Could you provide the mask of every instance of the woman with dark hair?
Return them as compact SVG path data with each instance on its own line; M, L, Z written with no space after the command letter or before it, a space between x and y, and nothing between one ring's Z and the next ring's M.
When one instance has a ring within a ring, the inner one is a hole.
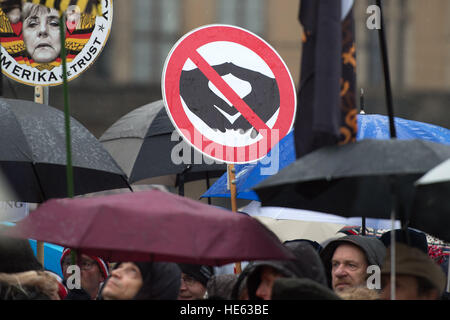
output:
M159 262L122 262L117 264L112 271L110 276L101 290L99 299L108 300L176 300L178 296L181 280L181 270L175 263Z

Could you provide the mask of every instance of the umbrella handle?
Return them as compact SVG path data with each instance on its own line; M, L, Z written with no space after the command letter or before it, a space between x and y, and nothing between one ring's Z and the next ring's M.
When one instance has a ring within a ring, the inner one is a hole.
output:
M36 241L36 257L43 267L44 265L44 242L40 241ZM35 86L35 87L34 99L36 103L44 104L44 90L42 86ZM41 191L44 192L40 182L38 174L37 174L35 166L33 164L33 170L37 179ZM43 198L41 199L45 200L45 196L42 194Z
M206 186L208 191L210 187L210 182L209 173L210 172L206 171ZM211 197L208 197L207 200L208 204L211 205Z
M184 172L181 173L177 175L178 177L178 188L179 192L177 193L181 196L184 196L184 182L185 178L184 176Z
M40 241L36 241L36 257L39 262L43 267L44 265L44 246L44 242Z
M391 138L397 138L394 120L393 101L391 87L389 68L386 40L384 29L384 26L381 0L376 0L376 3L380 10L380 24L381 26L378 30L380 47L381 51L385 82L387 109L389 117L390 131Z
M448 266L447 281L447 285L446 292L450 292L450 275L449 277L450 273L450 261L448 258Z
M395 284L396 278L395 269L396 271L395 265L396 259L395 261L396 253L395 247L396 243L395 227L396 211L395 212L396 205L396 197L395 192L392 198L393 198L393 202L391 212L391 242L390 246L391 254L391 261L390 286L390 290L391 290L390 294L391 300L396 300L396 286Z
M237 212L237 199L236 201L237 195L236 184L235 173L235 169L234 164L229 164L228 163L227 168L230 184L230 190L232 211L235 212Z

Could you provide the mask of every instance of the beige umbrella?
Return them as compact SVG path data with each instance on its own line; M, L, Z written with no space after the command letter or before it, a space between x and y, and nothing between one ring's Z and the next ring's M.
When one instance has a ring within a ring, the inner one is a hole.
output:
M346 225L340 224L322 222L297 220L281 219L277 219L261 216L254 216L279 237L282 242L290 240L301 239L306 239L322 243L327 240L339 236L344 236L344 234L338 232Z

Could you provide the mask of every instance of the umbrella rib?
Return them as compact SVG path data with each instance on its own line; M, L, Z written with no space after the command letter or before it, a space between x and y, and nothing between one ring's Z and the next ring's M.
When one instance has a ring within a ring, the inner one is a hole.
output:
M42 197L42 201L45 201L47 198L43 187L38 173L37 171L36 164L34 161L31 165L35 176L39 187L39 191L40 191Z

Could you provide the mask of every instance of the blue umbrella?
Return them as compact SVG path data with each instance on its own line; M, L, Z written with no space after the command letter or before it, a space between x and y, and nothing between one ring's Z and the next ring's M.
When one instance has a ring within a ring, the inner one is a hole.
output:
M450 130L436 125L395 117L395 124L397 139L405 140L412 139L419 139L437 143L450 144ZM358 121L358 125L357 140L368 139L389 139L389 120L387 116L373 114L375 115L367 114L360 114L357 119Z
M251 189L256 185L285 167L296 160L293 132L292 130L264 158L255 163L235 165L237 198L259 201L258 195ZM436 125L395 117L395 126L397 135L397 139L405 140L412 139L420 139L438 143L450 144L450 130ZM370 139L390 139L389 124L389 119L387 116L374 114L359 114L357 118L358 127L357 136L357 140ZM225 173L201 196L202 198L213 197L230 197L230 192L228 188L227 174Z

